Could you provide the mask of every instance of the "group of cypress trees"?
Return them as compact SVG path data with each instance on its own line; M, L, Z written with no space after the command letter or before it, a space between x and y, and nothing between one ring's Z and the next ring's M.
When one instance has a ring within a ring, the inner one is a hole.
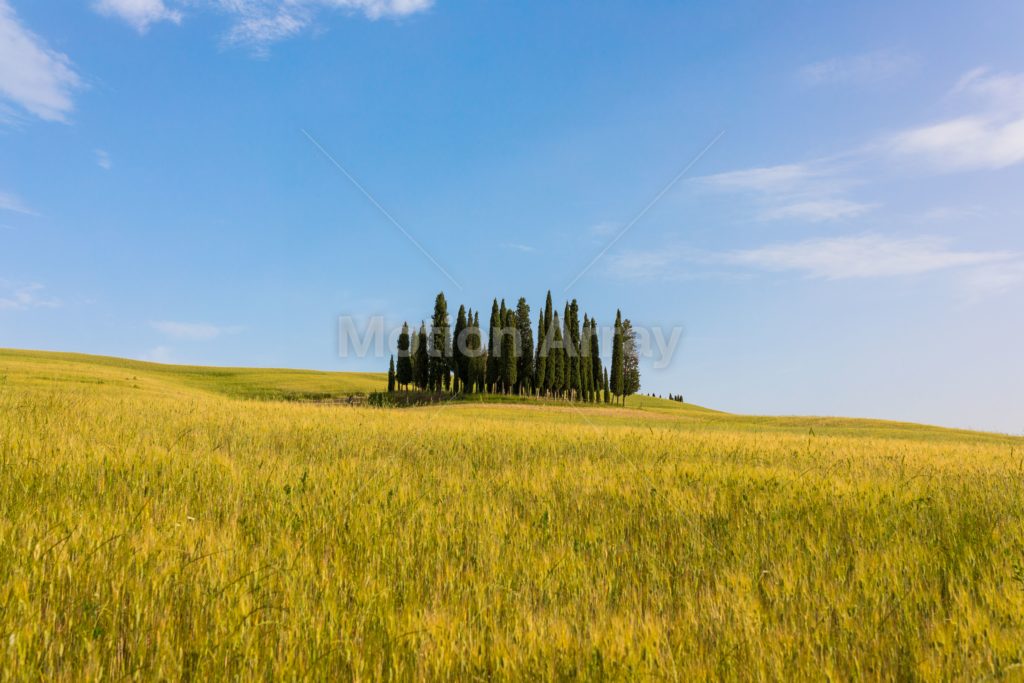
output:
M601 364L597 321L584 313L581 325L577 300L566 303L561 318L553 308L550 290L543 310L539 315L535 340L528 303L521 297L514 308L494 299L486 335L481 327L479 313L460 305L453 331L450 326L447 304L443 291L437 295L429 329L422 321L417 333L405 323L398 339L397 365L393 355L388 375L388 391L415 388L423 392L485 393L555 398L594 403L621 400L639 390L639 372L635 338L630 321L617 312L610 371Z

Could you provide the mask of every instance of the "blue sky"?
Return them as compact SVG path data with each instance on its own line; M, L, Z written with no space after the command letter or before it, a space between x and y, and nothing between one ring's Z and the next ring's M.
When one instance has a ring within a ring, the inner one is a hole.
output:
M683 393L690 402L747 413L873 416L1024 433L1024 195L1024 56L1018 39L1024 8L1019 2L472 2L441 0L0 0L0 346L79 351L176 362L383 370L381 361L338 356L338 315L385 315L389 321L421 320L442 288L451 302L488 310L491 296L526 297L537 310L547 289L608 323L618 308L640 325L683 326L685 335L671 366L660 371L643 364L643 391ZM331 155L462 287L455 286L319 149Z

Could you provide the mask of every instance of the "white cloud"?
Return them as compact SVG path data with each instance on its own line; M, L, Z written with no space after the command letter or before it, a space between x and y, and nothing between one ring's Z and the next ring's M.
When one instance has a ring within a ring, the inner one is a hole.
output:
M61 305L57 298L46 296L42 292L45 288L42 284L35 283L22 286L12 287L5 282L0 281L5 291L0 295L0 310L24 310L36 308L55 308Z
M4 210L31 215L37 215L36 212L27 206L16 196L10 193L0 191L0 210Z
M1019 112L1024 110L1024 74L994 74L986 67L980 67L973 70L964 75L950 91L950 95L956 96L964 94L983 98L1000 108Z
M247 45L260 54L271 44L297 35L315 24L319 11L330 9L361 14L368 19L399 18L426 10L433 5L433 0L96 0L92 6L98 13L123 19L141 33L145 33L153 24L162 21L181 23L183 16L182 7L199 9L206 8L228 15L233 22L223 40L229 45Z
M905 75L913 71L918 63L916 59L906 54L885 50L837 58L806 65L799 70L798 76L803 83L812 86L835 84L869 84Z
M499 245L505 249L515 250L522 252L532 252L537 251L535 247L529 245L516 243L503 243Z
M232 45L250 45L258 47L284 40L302 32L313 21L309 10L298 3L278 8L258 6L252 3L238 2L231 10L237 14L236 21L224 38L225 42Z
M813 168L807 164L788 164L768 167L758 167L706 176L696 179L696 181L718 189L744 191L752 191L768 193L781 192L789 192L802 188L810 181L818 179L823 175L823 171Z
M939 271L959 269L974 277L980 287L986 284L992 289L1011 286L1024 277L1024 263L1020 254L1004 251L971 251L954 249L948 239L926 236L899 238L868 234L848 237L818 238L746 249L712 252L677 247L623 253L612 264L612 271L620 277L631 279L678 279L709 275L708 269L740 269L747 271L793 272L807 277L834 280L864 278L886 278L918 275Z
M1003 121L991 118L970 116L906 131L894 137L892 150L898 154L918 157L926 161L939 170L949 171L1004 168L1024 161L1024 117Z
M744 169L699 178L694 181L705 187L716 190L750 194L755 200L755 215L759 220L770 221L786 220L812 222L828 221L856 217L872 209L877 205L853 201L842 196L853 182L843 176L837 167L822 161Z
M611 258L610 269L619 278L635 280L666 279L671 280L682 279L698 265L708 260L706 254L691 249L670 247L656 250L642 250L626 251Z
M623 225L615 222L602 222L589 227L589 233L596 237L605 237L610 236L623 228Z
M836 220L855 217L873 209L876 205L856 202L844 199L821 199L817 200L797 201L792 203L779 205L767 208L761 211L759 215L761 219L771 221L792 219L810 222L818 222Z
M182 17L181 12L167 7L162 0L98 0L92 5L95 11L106 16L115 16L125 21L141 34L146 33L151 25L163 21L168 21L175 24L180 24Z
M175 338L192 341L200 341L211 340L227 334L235 334L241 332L243 328L236 326L220 326L204 323L192 323L168 321L157 321L150 324L153 328L162 333Z
M226 36L226 43L249 45L261 50L269 44L297 35L315 22L316 12L319 8L324 7L360 13L370 20L385 18L397 18L423 11L432 6L434 0L219 0L219 8L235 16L235 22Z
M96 162L99 167L105 170L110 170L112 167L112 161L108 152L101 149L95 150L96 158Z
M1024 74L990 74L987 69L976 69L963 76L949 94L958 98L973 98L981 103L981 111L932 124L903 131L883 142L882 147L899 156L919 159L937 171L959 171L985 169L1000 169L1024 162Z
M962 284L968 300L975 300L993 295L1003 294L1024 284L1024 261L1001 263L993 264L969 270L965 273Z
M969 206L939 206L933 207L923 212L917 217L917 221L926 224L959 221L969 219L977 219L986 215L987 211L984 207L976 205Z
M948 240L933 237L895 238L876 235L814 239L787 244L771 245L753 249L733 251L723 255L723 260L732 264L773 271L790 271L799 272L811 277L830 279L871 278L916 275L940 270L1007 262L1018 257L1014 253L1000 251L960 251L950 248Z
M7 0L0 0L0 96L43 120L54 121L65 121L73 108L71 92L81 86L81 80L74 70L68 57L47 47L43 40L20 24L14 11Z

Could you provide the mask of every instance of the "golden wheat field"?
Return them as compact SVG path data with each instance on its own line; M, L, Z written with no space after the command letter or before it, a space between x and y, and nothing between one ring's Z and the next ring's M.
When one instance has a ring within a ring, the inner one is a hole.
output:
M649 398L624 408L454 403L411 409L352 408L253 398L247 388L329 394L375 387L379 376L188 369L60 354L0 351L0 677L11 680L302 680L716 679L737 680L981 680L1019 677L1024 653L1024 442L1008 437L880 422L803 418L745 418Z

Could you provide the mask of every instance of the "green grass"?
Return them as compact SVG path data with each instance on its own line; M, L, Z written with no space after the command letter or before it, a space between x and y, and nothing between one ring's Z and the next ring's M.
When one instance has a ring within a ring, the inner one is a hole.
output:
M621 408L469 401L398 410L242 398L355 391L380 378L285 371L183 368L62 354L1 351L0 370L0 679L522 680L526 679L997 680L1019 675L1024 664L1024 439L887 422L827 418L750 418L649 399Z

